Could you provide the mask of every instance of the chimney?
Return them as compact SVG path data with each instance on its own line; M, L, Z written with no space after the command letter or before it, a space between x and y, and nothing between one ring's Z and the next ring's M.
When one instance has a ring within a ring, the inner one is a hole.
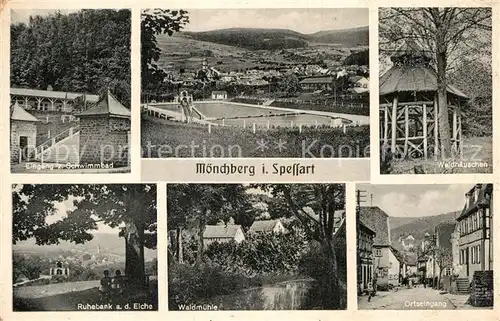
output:
M466 199L466 208L469 208L471 204L471 196L472 196L471 192L467 192L465 195Z
M481 184L477 184L475 187L474 196L474 202L477 202L479 199L479 195L481 187Z

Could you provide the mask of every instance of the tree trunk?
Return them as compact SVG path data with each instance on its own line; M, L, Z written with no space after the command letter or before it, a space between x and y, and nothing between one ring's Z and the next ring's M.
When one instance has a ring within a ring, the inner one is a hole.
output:
M141 223L137 222L126 223L125 230L125 251L126 255L125 270L125 274L129 279L131 283L140 287L145 287L145 274L144 253L144 249L143 245L144 241L144 229Z
M183 248L182 231L182 227L178 227L176 230L176 252L177 260L179 263L183 263Z
M335 249L333 245L333 239L327 238L324 242L324 247L325 245L329 255L331 267L331 282L327 282L327 293L335 293L340 290L340 287L338 275L338 269ZM329 298L325 298L326 300L330 300L330 304L328 306L340 307L341 303L339 295Z
M197 263L200 264L203 262L204 244L203 234L204 234L205 227L206 223L206 219L208 210L202 210L200 214L199 224L198 239L199 237L198 244L197 259Z
M447 58L446 45L444 39L443 25L438 25L436 35L436 52L437 74L437 88L439 112L438 114L439 128L440 150L442 158L449 158L451 154L451 142L447 98L447 82L446 78Z

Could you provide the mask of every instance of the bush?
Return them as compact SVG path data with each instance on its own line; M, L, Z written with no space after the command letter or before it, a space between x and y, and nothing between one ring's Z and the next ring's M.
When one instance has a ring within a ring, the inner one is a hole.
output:
M297 233L278 234L274 233L253 233L248 235L247 239L239 244L234 242L222 243L214 242L205 250L205 255L210 263L225 271L232 273L238 273L249 276L273 274L289 274L297 271L300 258L305 252L308 245L305 239L305 235Z
M179 305L194 303L199 304L203 304L207 298L222 295L227 295L250 286L250 279L240 275L221 271L219 268L210 266L206 264L196 265L192 266L184 264L174 264L169 269L168 277L169 283L169 309L176 310Z

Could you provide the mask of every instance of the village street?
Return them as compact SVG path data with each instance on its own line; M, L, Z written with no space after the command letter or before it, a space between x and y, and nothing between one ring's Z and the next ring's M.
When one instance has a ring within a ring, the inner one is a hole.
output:
M375 297L371 298L371 302L368 302L368 296L361 296L358 300L358 309L377 309L400 310L433 310L456 309L471 309L471 306L466 304L469 295L440 294L440 292L431 288L425 288L422 286L411 288L412 289L400 289L396 291L378 291Z

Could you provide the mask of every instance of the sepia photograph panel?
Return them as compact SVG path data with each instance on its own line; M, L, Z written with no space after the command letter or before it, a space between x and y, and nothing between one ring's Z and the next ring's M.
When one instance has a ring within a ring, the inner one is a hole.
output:
M440 174L493 173L492 138L492 8L443 8L379 8L379 55L380 73L379 81L380 157L380 174Z
M13 214L12 231L12 261L13 311L158 311L157 214L156 185L133 184L129 185L116 184L100 185L44 185L14 184L12 188Z
M131 64L130 54L131 38L131 10L125 9L36 10L12 9L11 14L10 43L10 158L11 173L130 173L129 150L130 146Z
M192 9L186 10L150 9L142 11L141 40L141 84L141 137L143 158L202 157L206 158L229 157L320 158L354 158L369 157L369 95L368 8L331 8L302 9Z
M345 184L167 184L168 252L168 306L170 311L267 310L345 310L347 306Z
M427 185L378 185L358 184L356 188L357 256L358 309L391 310L420 310L493 309L493 201L493 184L479 184Z

